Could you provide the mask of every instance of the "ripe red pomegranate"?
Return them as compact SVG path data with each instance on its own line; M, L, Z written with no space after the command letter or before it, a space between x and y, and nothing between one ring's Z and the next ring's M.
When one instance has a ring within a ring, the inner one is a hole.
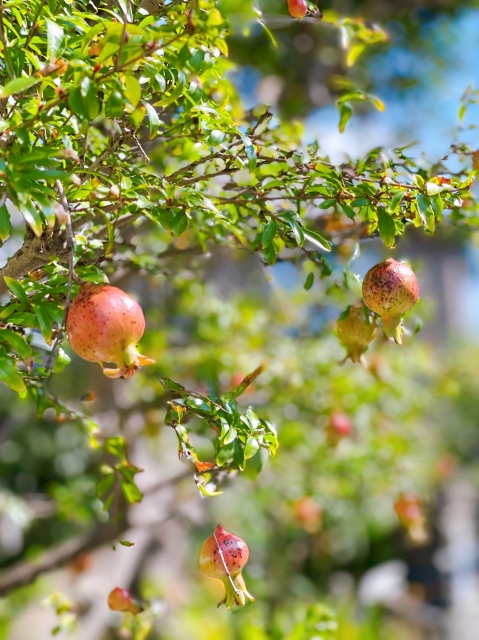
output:
M91 362L99 362L105 375L112 378L129 378L142 366L154 363L154 361L138 353L136 345L143 335L145 327L145 319L141 308L135 300L119 289L109 285L83 284L78 295L73 302L69 310L67 320L67 331L70 344L73 349L80 357ZM104 362L112 362L118 365L116 369L103 368Z
M139 613L144 609L135 602L134 602L129 592L125 589L117 587L111 591L108 597L108 605L111 610L122 612L129 612L135 614Z
M365 304L382 318L382 328L388 338L393 338L398 344L402 344L402 333L401 316L413 307L419 297L419 286L415 275L411 268L407 265L390 258L371 268L367 273L364 280L362 290Z
M366 311L362 305L357 305L349 308L349 312L347 317L340 317L337 322L336 329L338 338L347 351L346 359L349 358L354 362L360 362L362 356L367 350L369 345L374 338L376 330L376 325L375 318L371 318L370 314Z
M351 436L353 429L352 423L348 416L340 412L334 412L330 415L326 429L326 433L330 443L335 446L343 439Z
M301 18L305 17L308 11L308 6L306 0L288 0L288 8L290 15L294 18Z
M228 610L234 605L244 606L247 598L252 601L255 599L248 592L241 572L249 559L249 549L245 542L240 538L226 531L218 524L214 534L205 541L200 549L199 560L199 568L206 576L221 580L225 586L227 596L218 605L225 604Z

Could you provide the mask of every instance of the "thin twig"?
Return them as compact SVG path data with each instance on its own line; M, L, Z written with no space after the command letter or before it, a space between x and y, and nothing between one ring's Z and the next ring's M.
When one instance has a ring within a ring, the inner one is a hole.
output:
M27 48L29 46L30 42L34 35L37 25L38 19L42 10L45 5L47 0L41 0L33 21L33 22L24 45L23 44L23 48Z
M56 353L64 333L68 314L71 302L73 281L77 279L74 268L74 243L72 226L69 205L62 184L60 180L56 180L55 184L60 200L62 206L66 214L66 232L67 240L66 244L67 248L69 265L68 274L68 286L64 317L62 325L59 329L51 352L46 363L46 373L54 366L56 358Z
M127 38L128 12L130 9L130 3L128 3L127 11L124 11L121 2L119 5L123 15L123 29L121 37L119 50L116 58L115 65L115 69L118 71L120 67L120 62L125 42L126 44Z
M235 593L239 596L240 592L236 586L230 573L226 564L225 558L224 557L223 552L219 544L218 540L216 536L216 532L213 532L213 534L223 565L226 573L230 582Z

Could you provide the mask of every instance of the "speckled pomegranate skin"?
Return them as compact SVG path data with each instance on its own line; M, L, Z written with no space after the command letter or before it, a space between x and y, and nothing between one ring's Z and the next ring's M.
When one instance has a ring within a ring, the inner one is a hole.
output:
M246 564L249 557L249 549L245 542L240 538L233 534L226 532L219 524L215 531L216 537L223 553L226 565L232 577L237 576ZM209 577L223 580L227 575L223 562L220 555L216 541L212 534L203 544L200 550L199 563L201 571Z
M419 297L419 287L415 274L409 266L390 258L371 268L367 273L364 280L362 289L364 302L371 310L382 316L395 316L404 314L416 303Z
M104 373L111 378L124 377L131 377L139 367L155 362L136 351L136 345L143 335L145 327L145 320L141 307L129 296L118 288L108 285L84 284L71 306L67 318L67 332L71 347L79 356L88 361L101 363L108 362L117 364L117 369L103 369Z
M295 18L302 18L306 16L308 9L306 0L288 0L288 9L291 16Z
M337 321L336 328L338 338L347 350L347 358L349 358L354 362L360 361L362 355L367 349L374 337L376 330L376 324L373 318L368 322L362 305L358 305L350 308L348 316Z
M226 531L218 524L214 535L210 536L203 544L200 550L199 561L200 570L208 577L221 580L225 587L225 599L217 605L225 604L228 610L234 605L242 606L246 605L246 599L254 602L254 598L247 590L241 571L248 561L249 551L245 542L240 538ZM223 555L224 563L220 553L220 548Z

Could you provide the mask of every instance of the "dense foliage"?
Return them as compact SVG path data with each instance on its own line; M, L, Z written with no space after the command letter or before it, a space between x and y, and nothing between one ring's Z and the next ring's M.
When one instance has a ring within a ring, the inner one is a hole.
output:
M160 425L169 425L200 495L211 498L213 514L239 528L263 554L252 590L260 602L273 592L267 625L248 614L236 638L281 638L287 598L300 602L314 599L313 587L292 582L285 564L292 557L299 575L305 535L322 540L322 550L311 554L311 574L332 564L352 562L367 548L370 536L380 537L395 524L394 501L401 492L415 490L425 497L438 476L436 461L444 446L424 416L438 388L446 399L456 393L444 381L445 370L413 336L421 325L415 309L405 322L408 335L402 348L389 343L378 333L368 362L339 365L345 354L334 333L332 320L361 302L361 282L351 266L365 240L379 238L389 251L410 228L434 235L437 228L474 229L478 221L473 184L478 165L475 149L456 139L445 157L428 161L406 148L373 149L364 157L334 165L316 142L304 141L302 125L263 105L246 111L233 81L236 67L227 54L232 24L234 49L252 31L266 57L255 64L288 54L268 15L292 25L285 2L265 2L263 14L252 2L201 0L159 2L56 0L0 0L1 81L0 108L0 245L16 247L0 271L0 379L11 391L1 390L9 409L2 407L5 424L14 419L15 430L1 451L7 469L4 485L23 520L26 540L5 562L24 559L32 539L44 551L81 530L94 533L64 560L109 540L120 540L128 525L129 506L143 499L134 453L142 437L155 449L162 442L170 456L173 444ZM149 329L141 351L156 360L127 383L100 378L94 364L71 362L65 329L66 313L82 282L107 283L126 288L142 301ZM343 17L327 6L321 19L313 6L304 28L324 31L342 45L332 94L337 105L339 132L366 110L386 107L351 70L389 40L386 30L358 17ZM318 623L333 639L337 624L329 609L316 606L286 625L292 639L311 638ZM48 494L54 531L40 531L22 493ZM344 412L351 420L353 436L338 444L328 437L327 422L333 412ZM7 572L0 586L2 594L31 581L37 574L19 578ZM278 286L282 266L303 285L290 290ZM458 110L462 122L478 95L469 88ZM118 416L114 427L100 414L115 403ZM151 623L128 620L139 640ZM247 283L234 291L228 273ZM278 456L265 474L259 473L278 450ZM282 509L269 508L281 495ZM269 566L269 581L258 579ZM281 109L288 114L287 91ZM279 559L282 547L294 551ZM29 412L35 404L36 424ZM53 439L64 451L59 457Z

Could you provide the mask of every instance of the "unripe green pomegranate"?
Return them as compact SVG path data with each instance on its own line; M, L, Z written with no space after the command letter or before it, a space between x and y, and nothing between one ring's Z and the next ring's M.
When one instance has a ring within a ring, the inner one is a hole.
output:
M217 605L225 604L228 610L235 604L241 606L246 605L246 598L254 602L254 598L248 592L241 572L249 559L249 549L245 542L240 538L226 531L218 524L214 534L205 541L200 549L199 560L199 568L206 576L221 580L225 586L226 592L225 599Z
M111 610L121 612L129 612L135 614L139 613L143 610L141 606L134 602L129 592L125 589L117 587L111 591L108 597L108 605Z
M364 301L367 307L379 315L382 319L383 330L388 338L393 338L398 344L402 344L402 327L401 320L403 315L412 308L419 298L419 287L414 271L407 265L390 258L371 268L367 273L363 282L362 292Z
M336 330L338 338L345 348L347 352L346 359L349 358L354 362L359 362L362 356L367 350L369 345L374 338L376 330L376 320L364 309L363 305L349 306L349 314L341 314L336 325Z
M70 345L79 356L88 361L100 363L105 375L112 378L129 378L142 366L154 363L155 361L138 353L136 346L143 335L145 327L145 319L141 308L136 301L121 290L109 285L83 284L78 295L73 302L68 313L66 326ZM111 362L117 365L116 369L103 368L104 362Z
M288 0L288 9L291 16L295 18L301 18L305 17L308 11L308 6L306 0Z

